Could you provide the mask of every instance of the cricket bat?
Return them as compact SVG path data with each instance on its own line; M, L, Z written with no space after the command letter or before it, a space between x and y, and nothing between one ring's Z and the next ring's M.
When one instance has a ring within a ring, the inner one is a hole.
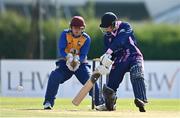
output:
M82 101L88 93L92 88L96 81L98 80L101 75L99 72L95 71L94 71L91 77L85 84L81 89L77 95L75 97L72 102L75 106L78 106Z

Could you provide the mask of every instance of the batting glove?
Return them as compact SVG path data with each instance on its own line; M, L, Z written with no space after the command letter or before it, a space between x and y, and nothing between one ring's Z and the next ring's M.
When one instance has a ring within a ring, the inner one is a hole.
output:
M101 75L105 75L109 73L110 69L109 71L109 68L108 68L103 65L99 65L96 69L96 71L100 73Z
M100 61L102 64L103 65L107 68L111 68L110 67L113 63L113 61L111 59L112 56L109 54L106 53L100 57Z

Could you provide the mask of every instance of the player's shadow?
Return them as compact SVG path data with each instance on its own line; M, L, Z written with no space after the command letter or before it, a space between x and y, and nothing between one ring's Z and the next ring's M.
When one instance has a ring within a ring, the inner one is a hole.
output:
M31 110L33 111L36 110L34 111L39 110L45 110L43 109L35 109L31 108L33 109L17 109L20 110L27 110L31 111ZM48 110L47 109L47 111L48 111Z

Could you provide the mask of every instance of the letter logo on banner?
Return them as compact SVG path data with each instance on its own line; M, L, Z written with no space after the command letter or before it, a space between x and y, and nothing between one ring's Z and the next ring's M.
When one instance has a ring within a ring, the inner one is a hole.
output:
M37 77L40 85L41 89L45 89L46 85L47 85L47 81L49 77L49 74L47 74L46 79L41 79L41 76L39 72L36 72ZM44 80L44 81L43 82L43 80Z
M28 77L24 77L23 72L21 71L15 74L19 75L18 82L20 83L16 83L15 87L13 82L12 84L12 78L13 80L12 76L13 76L11 72L9 71L7 72L8 76L8 90L16 90L16 86L18 85L23 86L26 84L24 83L29 83L31 86L31 90L35 90L36 89L35 86L36 85L35 82L39 83L40 89L44 89L46 87L47 81L49 77L49 74L47 74L47 75L44 80L43 78L42 78L40 74L40 72L29 72L31 73L29 77L28 79ZM13 85L14 87L14 88L12 87Z
M170 92L172 88L175 81L176 78L177 80L177 75L178 75L180 71L179 67L174 73L173 76L168 77L167 73L165 73L161 76L163 77L159 77L157 73L156 72L150 73L148 73L148 77L149 75L148 80L148 85L149 83L148 90L151 91L152 91L153 87L152 86L153 83L152 82L154 78L155 84L158 90L161 90L162 86L165 84Z

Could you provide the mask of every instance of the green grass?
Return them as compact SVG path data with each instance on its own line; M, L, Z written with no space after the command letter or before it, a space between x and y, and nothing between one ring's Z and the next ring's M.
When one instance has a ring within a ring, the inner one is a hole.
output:
M0 100L0 117L6 116L11 117L25 117L29 116L38 117L54 117L58 116L65 117L85 117L90 116L87 114L92 114L91 117L96 117L94 116L102 117L106 117L110 116L111 117L115 117L121 115L125 112L126 113L139 113L133 102L133 99L118 99L117 102L117 110L114 112L110 112L113 113L113 116L107 112L98 112L94 110L91 110L91 103L90 99L85 99L80 106L77 107L72 105L71 100L73 99L59 99L61 98L56 99L56 103L53 109L54 110L43 110L42 108L43 98L17 98L1 97ZM180 100L176 99L150 99L149 102L146 107L147 111L147 113L150 112L154 113L158 112L165 113L180 113ZM138 117L141 117L141 113L140 116Z

